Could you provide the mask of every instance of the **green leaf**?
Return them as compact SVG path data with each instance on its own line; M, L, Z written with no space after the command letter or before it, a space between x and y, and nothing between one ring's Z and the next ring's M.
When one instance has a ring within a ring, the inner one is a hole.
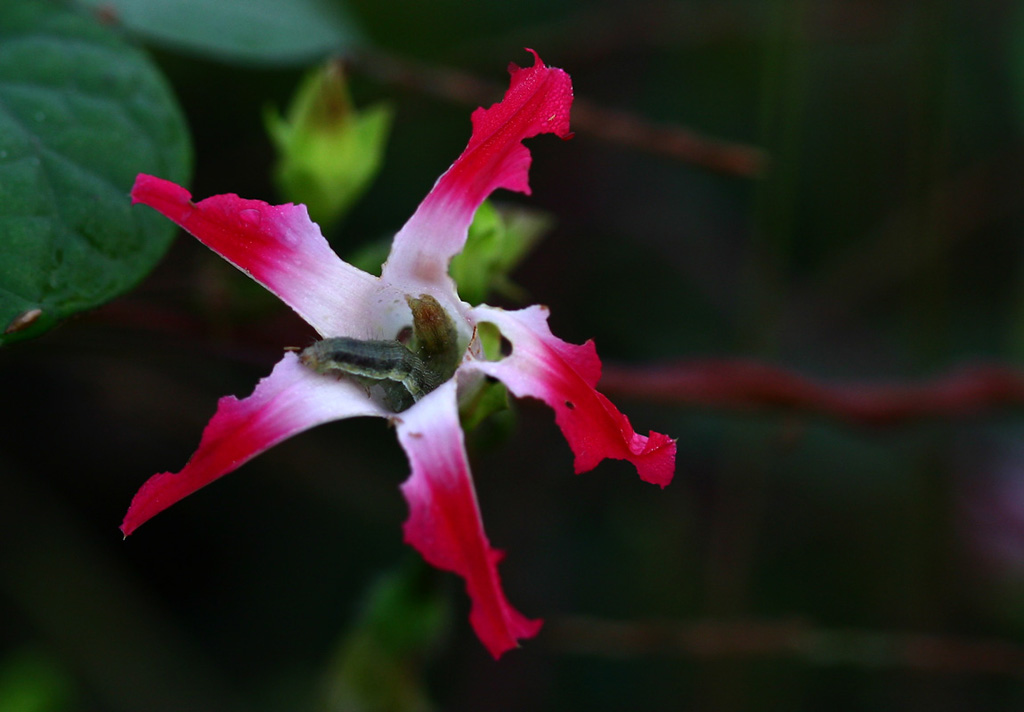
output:
M56 2L0 3L0 333L0 345L38 334L72 313L97 306L132 287L155 265L170 243L175 229L150 211L132 209L128 195L137 172L148 172L186 183L190 172L190 148L186 125L165 82L143 54L127 46L93 19L63 10Z
M306 64L328 55L348 50L361 41L362 32L338 0L76 0L81 4L107 16L140 37L169 48L230 61L265 64Z

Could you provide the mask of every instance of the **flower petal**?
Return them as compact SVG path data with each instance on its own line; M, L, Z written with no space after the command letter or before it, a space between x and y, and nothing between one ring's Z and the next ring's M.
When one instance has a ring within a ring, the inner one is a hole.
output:
M229 395L219 401L217 411L205 429L198 448L183 470L177 473L165 472L152 476L135 495L121 527L126 537L152 517L183 498L237 468L255 456L290 437L319 424L355 416L388 416L389 412L369 398L360 387L350 382L318 374L302 365L295 353L286 353L270 375L260 381L252 395L241 400Z
M217 195L194 204L187 190L169 181L139 173L131 194L134 203L144 203L171 219L210 248L278 296L322 335L366 337L372 334L361 333L367 318L367 306L382 288L378 279L342 261L332 250L316 225L309 218L305 206L289 204L273 206L261 201L243 199L233 194Z
M470 621L478 636L495 658L517 645L517 639L535 636L542 621L528 619L510 606L502 590L497 568L502 553L491 548L484 532L471 476L467 462L456 400L456 383L451 379L409 409L395 417L399 440L410 461L412 473L401 488L410 506L410 516L404 525L405 541L420 552L427 562L439 568L457 573L465 579L472 606Z
M592 341L579 346L567 343L552 335L547 323L548 313L545 307L534 306L518 311L508 311L483 305L470 311L476 320L494 323L513 346L512 354L499 361L476 361L465 364L463 368L475 369L500 380L518 397L530 396L542 400L555 410L556 420L575 455L575 471L579 473L592 469L604 458L624 459L634 464L642 480L665 487L674 475L676 444L672 438L652 431L647 437L636 433L625 416L604 396L595 389L600 376L601 365Z
M395 237L390 255L384 266L383 277L386 281L415 285L419 288L434 286L449 289L447 271L450 259L462 249L475 210L498 187L529 194L528 173L531 157L522 140L544 133L553 133L563 138L569 137L569 113L572 100L572 81L563 70L545 66L535 52L531 51L535 60L533 67L522 68L510 64L511 82L503 100L487 109L479 108L472 113L473 134L465 150L450 168L441 177L410 219Z

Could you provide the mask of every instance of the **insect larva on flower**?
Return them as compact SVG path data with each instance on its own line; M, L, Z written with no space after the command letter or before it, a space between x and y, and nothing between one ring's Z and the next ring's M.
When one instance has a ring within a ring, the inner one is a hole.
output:
M301 351L300 359L303 364L321 374L334 373L348 376L365 387L368 392L380 391L386 404L396 412L404 410L452 376L459 358L458 333L451 319L434 297L424 294L417 298L407 297L413 319L412 342L409 346L397 340L364 340L347 337L331 337L324 339Z
M404 410L439 385L430 370L426 368L421 358L396 340L361 340L348 337L334 337L322 340L303 350L300 355L301 362L319 373L334 372L347 375L368 388L379 385L382 389L386 403L396 411Z

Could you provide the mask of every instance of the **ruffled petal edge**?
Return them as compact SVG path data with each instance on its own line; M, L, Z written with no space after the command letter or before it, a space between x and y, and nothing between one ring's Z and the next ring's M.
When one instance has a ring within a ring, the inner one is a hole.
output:
M534 306L518 311L508 311L484 305L472 309L473 319L495 324L512 345L512 354L498 361L474 361L464 365L501 380L516 397L533 397L544 401L555 411L556 420L575 456L575 472L589 471L605 458L627 460L635 466L641 479L664 487L672 480L675 467L676 441L663 434L651 431L647 436L636 433L627 418L602 394L596 390L601 366L592 342L576 345L565 342L553 335L549 329L547 308Z
M233 471L252 458L295 434L326 422L357 416L386 416L390 413L368 397L362 389L352 383L316 373L301 364L295 353L286 353L270 375L260 381L251 396L241 399L229 396L220 399L216 413L206 427L196 451L181 471L158 473L147 480L133 498L120 529L126 537L151 518L190 494Z
M456 382L451 380L432 392L410 409L394 417L399 440L408 457L412 472L401 488L410 508L410 515L404 526L405 541L416 549L429 564L456 573L465 579L467 591L472 603L470 622L481 641L496 659L511 648L518 647L518 639L533 637L539 630L543 622L526 618L509 604L503 591L497 569L503 553L491 547L484 531L471 474L468 466L456 400Z
M522 141L542 133L553 133L563 138L569 138L569 116L573 96L571 78L563 70L544 65L537 53L530 50L534 57L534 65L524 68L510 64L511 84L502 100L488 108L477 108L471 116L473 132L465 150L437 182L411 218L396 235L382 275L385 280L397 284L416 285L417 290L431 287L452 291L447 272L450 259L462 250L473 215L482 202L498 187L529 194L528 174L532 156Z
M261 201L244 199L232 194L216 195L194 203L188 190L170 181L139 173L131 193L133 202L148 205L176 223L218 254L279 297L322 335L369 337L368 315L375 313L366 307L380 297L381 285L377 278L343 261L334 253L303 205L271 205Z

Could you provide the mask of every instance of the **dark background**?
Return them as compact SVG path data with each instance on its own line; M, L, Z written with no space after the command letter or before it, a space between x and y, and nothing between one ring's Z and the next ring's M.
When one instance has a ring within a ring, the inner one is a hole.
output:
M514 276L534 300L551 306L553 332L574 343L593 338L605 363L641 365L686 358L748 357L839 382L912 381L981 361L1018 362L1024 354L1022 111L1024 107L1024 11L1016 3L827 1L727 2L359 2L351 3L384 53L419 66L462 71L501 87L507 62L529 63L524 45L571 73L579 100L647 122L761 150L767 158L758 175L734 175L674 157L661 140L651 150L601 138L601 120L577 126L574 140L533 139L532 197L497 196L551 212L558 225ZM1009 409L875 427L850 425L810 413L656 404L618 394L616 401L640 433L652 428L679 438L677 478L664 492L641 482L625 463L609 462L578 478L550 411L535 402L517 402L511 428L489 427L473 446L472 463L489 539L509 553L500 570L512 605L547 622L540 635L495 664L473 635L459 581L438 577L453 614L441 638L421 659L422 685L438 710L1016 710L1024 704L1024 446L1019 412ZM0 689L42 689L44 705L23 710L316 710L373 582L416 558L400 541L406 509L397 487L409 471L393 435L381 421L341 421L293 438L158 517L125 542L117 529L132 494L150 474L183 466L221 395L247 395L288 345L306 344L312 335L297 316L186 236L138 290L43 337L0 352L0 542ZM267 178L274 158L260 121L265 106L285 104L301 73L232 66L157 53L185 109L196 143L195 196L226 192L279 201ZM342 255L397 229L466 143L472 106L436 96L431 86L382 80L365 58L352 67L357 102L391 101L397 118L382 172L366 197L330 239Z

